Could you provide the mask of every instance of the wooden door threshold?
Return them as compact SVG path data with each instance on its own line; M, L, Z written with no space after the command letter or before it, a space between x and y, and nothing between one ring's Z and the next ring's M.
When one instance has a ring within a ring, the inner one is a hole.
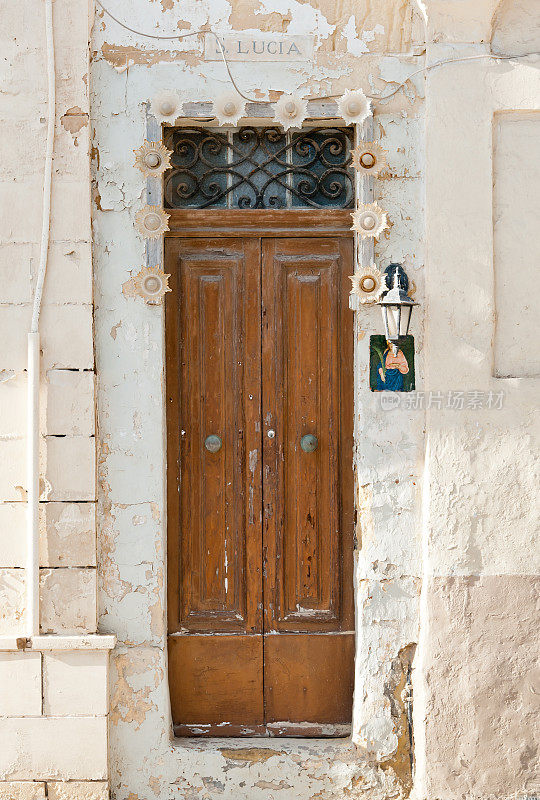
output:
M222 723L202 724L189 723L175 724L173 727L175 737L221 738L230 737L261 737L268 736L265 725L241 725L224 722Z
M205 724L174 724L174 736L180 738L190 737L205 738L237 737L270 738L346 738L350 736L352 728L350 723L344 724L318 724L310 722L294 722L285 721L269 723L265 725L252 726L246 725L237 725L229 723Z

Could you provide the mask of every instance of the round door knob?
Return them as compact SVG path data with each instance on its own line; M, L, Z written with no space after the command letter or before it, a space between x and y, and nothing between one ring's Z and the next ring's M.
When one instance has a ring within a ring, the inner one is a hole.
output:
M318 446L318 440L316 436L311 434L307 434L301 437L300 443L302 450L307 453L312 452L316 450Z
M269 429L267 433L267 437L271 439L275 438L275 430L271 429Z
M215 435L209 435L205 440L204 445L207 450L212 453L216 453L221 449L222 445L222 440L219 436Z

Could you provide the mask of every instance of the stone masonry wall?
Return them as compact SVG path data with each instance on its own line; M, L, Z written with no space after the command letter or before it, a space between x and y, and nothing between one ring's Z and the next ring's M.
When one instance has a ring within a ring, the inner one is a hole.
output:
M26 478L26 341L39 256L47 117L47 94L44 1L1 0L1 38L3 61L0 91L1 156L0 161L0 339L2 343L0 358L0 797L11 800L48 797L58 800L103 800L108 796L107 769L108 651L113 637L96 637L95 435L89 158L89 10L87 0L55 0L53 13L56 54L56 113L49 262L44 292L41 326L40 558L41 636L25 640Z

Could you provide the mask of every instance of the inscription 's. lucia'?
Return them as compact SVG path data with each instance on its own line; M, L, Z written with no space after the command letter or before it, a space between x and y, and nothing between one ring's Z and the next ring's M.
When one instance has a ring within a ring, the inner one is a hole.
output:
M297 61L308 60L312 57L314 41L312 36L304 35L293 36L287 35L266 34L262 32L256 32L252 34L225 34L219 37L228 60L245 61ZM222 54L218 43L213 35L205 35L205 60L221 60Z

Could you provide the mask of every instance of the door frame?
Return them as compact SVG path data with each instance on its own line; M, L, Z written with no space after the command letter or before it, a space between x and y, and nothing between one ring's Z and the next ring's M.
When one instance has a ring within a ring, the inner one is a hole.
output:
M170 209L169 230L163 239L188 239L222 237L227 239L276 237L281 238L325 238L346 237L353 240L350 209L281 209L277 210L263 209ZM175 563L176 559L172 549L177 546L176 537L169 534L170 521L177 520L177 515L172 516L167 512L178 503L176 479L176 454L172 447L167 446L166 460L167 466L166 478L167 520L166 532L167 564ZM350 733L351 725L337 725L317 726L316 736L342 737ZM351 474L350 489L353 493L352 504L356 509L354 493L354 432L350 466ZM353 583L349 588L354 597L354 553L352 548L343 557L349 556L352 561L348 579ZM175 599L167 567L167 604L168 610ZM166 413L166 445L171 442L169 417ZM169 613L167 613L167 640L169 636ZM356 610L353 602L353 630ZM175 730L176 735L186 736L186 730L180 734ZM353 316L351 312L351 326L354 331ZM164 365L167 370L167 358ZM291 730L288 735L295 735Z
M319 236L353 235L351 228L351 209L330 209L326 210L301 208L303 209L280 209L276 210L264 209L165 209L169 215L169 231L165 234L165 238L177 237L192 238L222 235L228 238L245 237L256 232L261 236L273 236L302 237L311 236L315 233Z

